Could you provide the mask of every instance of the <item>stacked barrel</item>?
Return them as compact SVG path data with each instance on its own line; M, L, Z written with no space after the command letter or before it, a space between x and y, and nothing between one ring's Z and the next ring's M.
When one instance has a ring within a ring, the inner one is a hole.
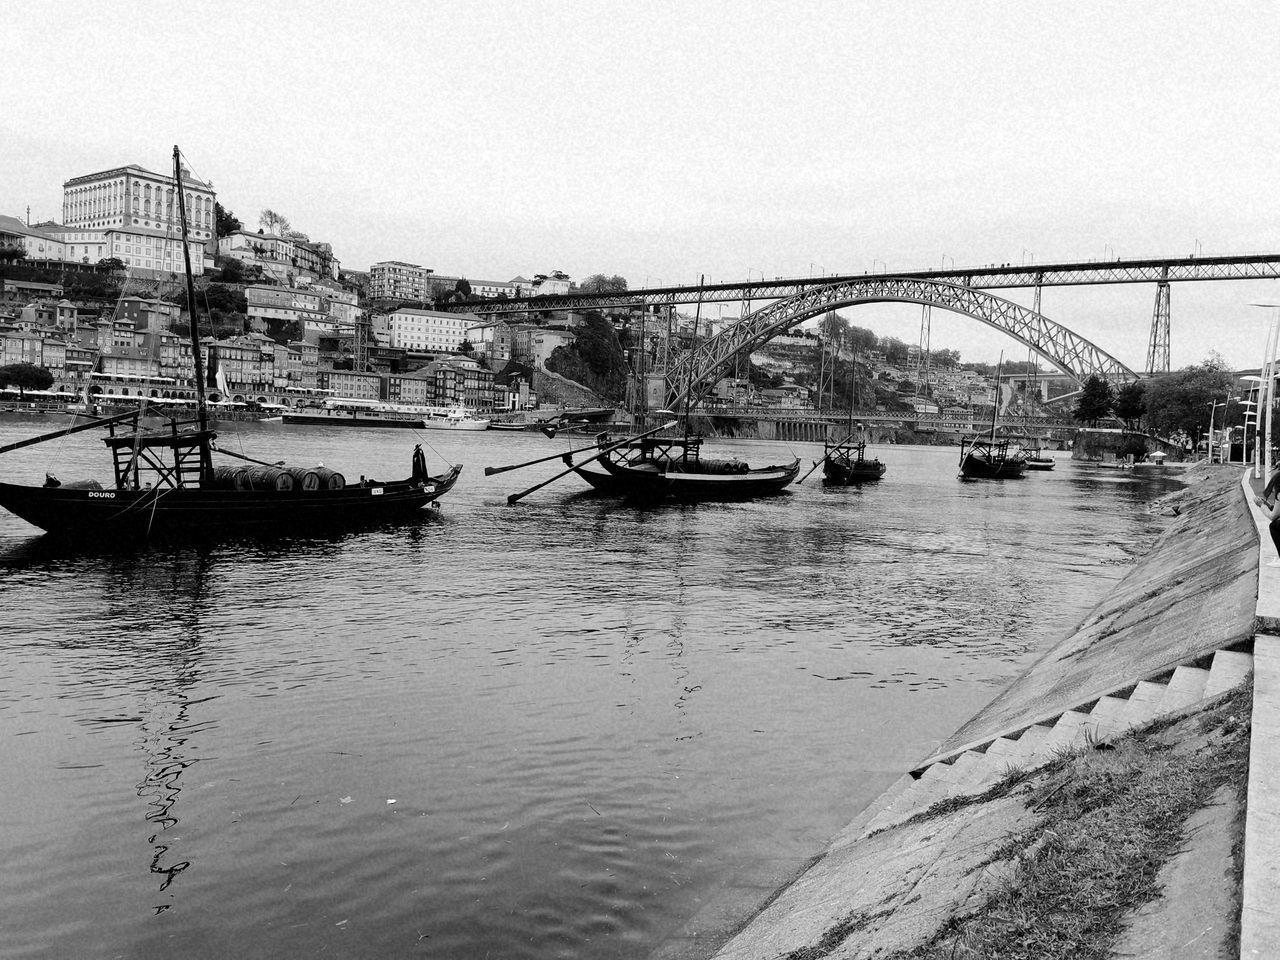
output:
M243 491L274 490L280 492L300 491L309 492L328 490L341 490L345 488L345 478L341 473L322 466L310 467L278 467L262 465L245 465L241 466L217 466L214 471L214 484L216 488Z

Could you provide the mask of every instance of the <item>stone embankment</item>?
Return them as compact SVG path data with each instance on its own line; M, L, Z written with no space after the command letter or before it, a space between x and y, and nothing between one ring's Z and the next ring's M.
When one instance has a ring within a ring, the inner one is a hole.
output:
M719 960L1019 956L1280 957L1280 910L1268 899L1280 878L1280 765L1271 758L1280 722L1280 640L1267 634L1280 631L1280 566L1238 467L1197 467L1186 474L1191 486L1162 504L1171 524L1153 548L1078 626L948 740L863 811L798 878L776 893L732 937L697 932L715 925L692 923L687 937L664 944L657 958L716 956Z

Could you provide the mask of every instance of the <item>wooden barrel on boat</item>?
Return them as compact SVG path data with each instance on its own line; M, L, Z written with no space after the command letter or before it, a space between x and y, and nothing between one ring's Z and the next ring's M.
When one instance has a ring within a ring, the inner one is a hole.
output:
M313 469L320 479L321 489L334 490L341 490L345 488L345 477L340 473L331 469L322 466L318 466Z
M293 467L287 468L294 481L294 488L303 491L315 491L322 488L322 481L320 475L315 468Z
M248 477L252 489L261 490L265 489L286 492L294 489L294 477L288 472L277 467L257 466L248 470Z
M217 489L233 489L243 491L252 489L249 468L242 466L215 466L214 471L214 484Z

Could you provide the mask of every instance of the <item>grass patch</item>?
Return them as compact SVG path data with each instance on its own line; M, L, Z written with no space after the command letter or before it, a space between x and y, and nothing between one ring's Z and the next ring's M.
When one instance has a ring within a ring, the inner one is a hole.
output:
M823 960L838 948L848 937L877 920L889 915L892 911L887 910L869 914L855 914L828 929L817 944L796 949L785 955L781 960Z
M920 948L893 955L893 960L1052 960L1102 960L1107 957L1128 912L1158 896L1155 880L1160 867L1181 847L1186 818L1206 805L1218 787L1247 783L1251 686L1245 683L1207 710L1164 729L1148 730L1118 740L1113 750L1088 750L1064 759L1030 790L1027 807L1038 810L1044 819L1015 842L1017 862L1012 880L976 914L955 920Z

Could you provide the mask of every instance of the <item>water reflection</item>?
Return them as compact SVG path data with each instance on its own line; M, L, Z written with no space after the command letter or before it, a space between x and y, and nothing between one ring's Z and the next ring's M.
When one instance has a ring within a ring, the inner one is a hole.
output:
M379 955L642 958L728 877L811 854L867 800L960 723L1123 571L1124 550L1147 535L1139 487L1080 488L1071 473L1004 487L956 483L952 451L893 451L905 458L874 491L807 486L764 503L635 507L556 486L508 509L509 478L475 476L421 524L343 536L97 552L61 550L0 521L0 647L10 668L0 680L0 737L27 779L0 781L1 899L15 904L14 934L32 955L46 942L68 955L225 955ZM83 904L74 923L36 904L71 898ZM44 831L46 809L58 809L63 831ZM467 462L501 462L477 446Z

